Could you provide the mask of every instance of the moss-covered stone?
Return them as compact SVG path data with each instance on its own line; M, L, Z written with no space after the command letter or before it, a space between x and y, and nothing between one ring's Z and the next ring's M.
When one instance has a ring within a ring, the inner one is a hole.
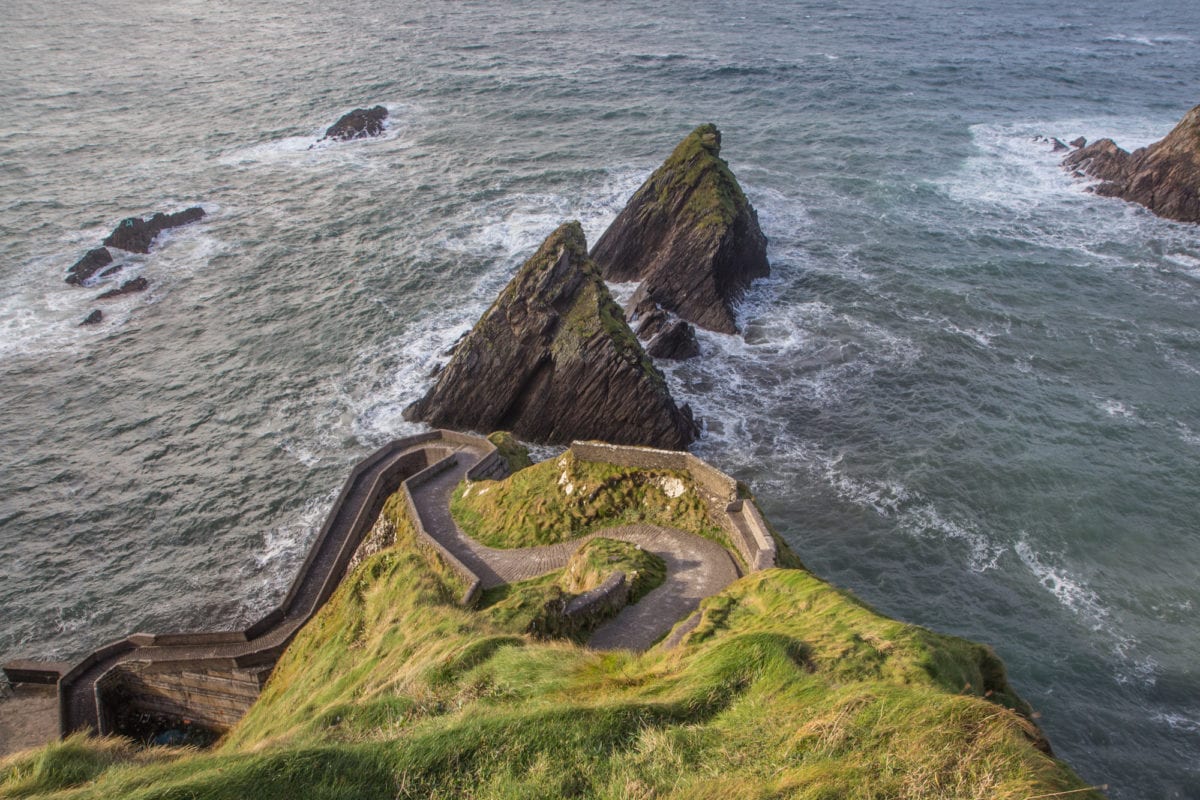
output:
M736 332L735 306L752 279L770 274L766 256L767 241L758 224L757 215L726 162L720 156L721 134L713 124L704 124L688 135L640 188L596 244L591 254L607 280L643 282L633 302L649 300L704 328L727 333Z
M555 444L578 439L595 439L676 449L685 448L698 434L689 410L675 405L661 373L643 351L586 252L586 241L578 221L561 225L525 263L461 344L429 393L405 410L405 416L439 426L480 431L507 429L528 441Z

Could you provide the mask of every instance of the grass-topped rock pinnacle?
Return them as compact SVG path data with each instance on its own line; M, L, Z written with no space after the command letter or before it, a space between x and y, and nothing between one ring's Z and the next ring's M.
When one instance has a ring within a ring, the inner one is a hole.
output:
M720 157L721 133L713 124L702 125L693 130L639 189L596 244L591 254L608 281L643 281L634 302L646 298L700 327L729 334L737 331L734 307L752 280L770 274L766 254L767 241L758 224L757 215L725 161Z
M1178 221L1200 223L1200 105L1190 110L1164 139L1130 153L1119 147L1112 139L1104 138L1090 144L1084 143L1064 159L1063 166L1080 174L1102 180L1093 190L1099 195L1119 198L1144 205L1156 215Z
M578 222L568 222L554 231L518 272L460 345L427 394L404 411L407 419L421 419L435 426L484 431L503 429L531 442L565 443L575 439L595 439L683 450L697 435L690 409L676 406L662 376L637 341L587 253L583 230Z

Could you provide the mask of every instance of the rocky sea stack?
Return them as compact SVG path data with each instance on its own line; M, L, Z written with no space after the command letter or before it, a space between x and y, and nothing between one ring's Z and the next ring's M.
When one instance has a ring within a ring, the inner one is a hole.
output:
M384 124L388 116L388 111L383 105L377 105L369 109L357 108L344 115L326 130L324 138L342 141L379 136L384 130Z
M1080 146L1063 160L1063 167L1103 181L1093 189L1098 195L1116 197L1142 204L1159 216L1182 222L1200 222L1200 105L1190 110L1164 139L1130 153L1121 148L1111 139L1105 138L1090 144L1077 140Z
M205 217L205 211L199 207L192 207L172 214L156 213L148 219L133 217L124 219L110 235L103 240L103 245L137 253L149 253L152 242L162 231L196 222Z
M561 225L517 273L492 306L458 346L430 392L405 410L406 419L422 420L434 426L485 431L505 429L528 441L556 444L578 439L598 439L620 444L635 444L684 450L698 434L689 409L676 407L663 377L637 341L587 253L585 237L578 221Z
M734 306L752 280L770 274L766 254L767 240L759 226L757 215L725 161L720 158L721 134L713 124L704 124L690 133L640 188L595 245L591 255L608 281L643 281L634 302L648 298L669 311L701 327L723 333L737 333Z

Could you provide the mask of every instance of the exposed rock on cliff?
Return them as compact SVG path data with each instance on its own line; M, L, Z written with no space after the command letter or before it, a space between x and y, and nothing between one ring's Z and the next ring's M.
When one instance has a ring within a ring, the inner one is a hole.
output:
M614 281L642 280L641 294L698 326L723 333L737 333L733 308L752 279L770 274L766 254L767 241L759 226L757 216L725 161L719 157L721 136L716 127L708 123L697 128L682 141L668 159L647 180L597 242L591 254L606 279Z
M1190 110L1171 132L1162 140L1130 153L1117 146L1113 140L1105 138L1088 145L1084 143L1064 159L1063 167L1103 181L1093 189L1099 195L1117 197L1142 204L1159 216L1183 222L1200 222L1200 105Z
M383 105L377 105L369 109L357 108L339 118L334 124L327 129L324 138L340 141L371 137L380 135L384 129L384 123L388 116L388 111Z
M68 269L65 281L69 284L80 285L91 278L98 271L112 263L112 256L106 248L99 247L91 249L73 265Z
M435 426L486 431L504 429L527 441L564 444L574 439L600 439L612 442L684 449L698 434L689 407L677 408L660 373L643 351L587 254L583 232L577 221L561 225L524 265L460 345L428 394L405 410L405 418L423 420Z
M156 213L149 219L133 217L123 220L113 232L103 241L104 245L138 253L149 253L152 242L162 231L196 222L206 215L201 207L193 207L171 214Z

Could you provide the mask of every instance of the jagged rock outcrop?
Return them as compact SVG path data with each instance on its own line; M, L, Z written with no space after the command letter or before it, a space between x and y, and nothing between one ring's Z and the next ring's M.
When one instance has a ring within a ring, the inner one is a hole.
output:
M88 326L98 324L103 320L103 314L101 310L95 308L80 324L80 326Z
M1063 167L1103 181L1092 189L1099 195L1117 197L1143 205L1159 216L1183 222L1200 222L1200 105L1190 110L1164 139L1130 153L1117 146L1113 140L1105 138L1089 144L1083 143L1063 160Z
M357 108L344 115L325 131L324 139L332 139L342 141L379 136L384 130L384 123L388 116L388 111L383 105L377 105L369 109Z
M81 285L100 270L112 263L112 256L106 248L98 247L90 250L67 270L66 283L76 285Z
M103 240L103 245L137 253L149 253L151 244L162 231L196 222L206 215L201 207L192 207L172 214L156 213L148 219L133 217L124 219L110 235Z
M637 322L636 333L639 339L647 342L646 351L652 358L674 360L683 360L699 355L700 351L694 328L691 324L670 314L648 298L643 298L631 307L631 321Z
M561 225L522 267L456 350L429 393L406 409L404 417L437 426L481 431L506 430L527 441L556 444L584 438L683 450L698 434L689 407L677 408L661 375L640 346L587 254L585 237L578 221Z
M646 347L647 354L654 358L673 360L684 360L699 355L700 351L693 327L682 319L676 319L667 323L663 329L649 341Z
M145 291L148 287L149 283L147 279L143 277L138 277L123 283L120 287L109 290L97 296L96 300L105 300L129 294Z
M724 333L737 333L734 307L752 280L770 274L766 254L767 241L759 226L757 216L725 161L719 157L721 134L713 124L700 125L680 143L668 159L646 181L596 243L591 255L608 281L643 281L634 302L646 297L679 316L703 328Z

